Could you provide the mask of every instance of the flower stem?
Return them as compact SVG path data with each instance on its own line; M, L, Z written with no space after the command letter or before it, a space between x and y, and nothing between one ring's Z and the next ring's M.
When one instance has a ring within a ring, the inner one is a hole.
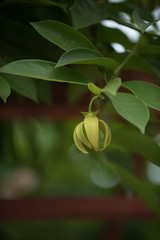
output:
M95 100L99 97L98 96L94 96L91 100L89 105L88 112L91 113L92 111L92 105L94 101Z
M115 73L116 77L120 71L129 60L134 54L141 40L142 34L141 36L137 42L132 50L129 54L124 60L117 68L114 73Z

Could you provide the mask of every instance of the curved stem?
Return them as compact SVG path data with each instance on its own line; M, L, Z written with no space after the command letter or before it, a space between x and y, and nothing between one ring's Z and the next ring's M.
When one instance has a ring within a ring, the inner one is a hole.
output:
M89 105L88 112L91 113L92 111L92 105L94 101L95 100L99 97L98 96L94 96L91 100Z
M115 75L117 76L120 71L129 60L134 54L141 40L142 34L141 36L137 42L132 50L129 54L124 60L117 68L115 71Z

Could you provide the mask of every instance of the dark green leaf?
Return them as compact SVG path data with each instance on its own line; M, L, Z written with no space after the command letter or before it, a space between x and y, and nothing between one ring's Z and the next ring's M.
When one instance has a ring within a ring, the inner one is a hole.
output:
M156 196L148 186L144 183L136 178L129 172L125 170L125 169L118 165L114 163L111 164L115 167L115 168L119 174L122 180L123 180L131 185L131 186L138 194L150 208L157 217L160 218L160 206L158 202L158 198Z
M38 97L39 100L41 100L46 103L51 104L52 102L52 98L51 89L50 82L37 79L34 79L36 85Z
M37 89L34 80L30 78L19 76L4 74L4 77L8 83L10 85L11 89L20 94L26 97L35 101L36 102L38 102Z
M62 67L55 69L55 63L47 61L41 60L37 60L33 59L31 60L21 60L10 63L7 65L0 68L0 72L5 73L22 76L28 77L45 80L49 81L64 82L70 83L87 85L89 81L82 76L71 69L63 67Z
M158 19L152 22L147 22L149 23L144 22L143 20L137 11L135 10L133 13L133 17L136 24L139 28L142 33L150 26L160 20L160 19Z
M73 28L67 25L60 22L49 20L45 20L47 21L44 21L32 23L31 24L36 30L39 33L45 38L51 42L55 44L66 51L76 48L81 47L92 49L96 49L92 43L83 35L79 32Z
M136 153L140 154L146 158L149 161L158 166L160 166L160 148L156 142L151 137L140 133L134 130L126 129L123 128L119 129L112 131L112 143L115 143L123 147L128 151L132 153Z
M141 54L146 54L153 55L151 54L156 55L160 55L160 46L151 44L145 44L147 45L140 46L138 49L138 53Z
M127 49L132 49L133 47L133 43L131 43L126 35L122 32L120 31L122 30L110 28L102 25L99 25L98 31L98 35L97 35L99 43L101 44L103 43L105 47L107 43L118 43L125 47Z
M118 92L116 96L114 96L110 94L108 94L109 98L110 98L115 109L121 116L140 129L140 131L144 134L146 125L149 119L149 111L145 104L138 98L131 94Z
M11 92L10 87L4 78L5 77L0 76L0 96L6 104L6 101Z
M102 2L96 3L92 0L76 0L73 5L71 11L72 12L73 26L76 28L80 28L85 27L92 24L97 23L101 21L106 18L106 10L107 4Z
M160 77L160 65L159 61L158 61L151 59L146 59L146 61L148 64L152 69L157 76Z
M148 106L153 108L157 110L160 110L160 87L157 86L153 84L147 82L141 81L127 81L129 82L124 82L123 85L124 86L131 90L135 95L139 98Z
M114 97L117 93L117 92L121 85L121 79L120 78L116 78L112 80L108 82L108 83L104 89L103 87L103 92L107 94L108 93L112 94Z
M78 48L69 51L63 54L56 65L56 67L65 66L63 65L72 64L93 64L101 66L104 66L111 69L115 69L117 67L117 63L112 59L110 58L106 58L101 55L101 54L96 51L90 49L84 48Z
M148 60L142 57L138 56L132 56L132 58L130 58L128 62L124 65L124 69L129 69L133 70L146 72L154 75L156 74L155 71L151 65L148 61ZM116 60L120 65L121 63L128 55L129 54L124 53L118 54L116 53L115 55L115 53L111 55L112 58Z
M22 3L35 4L40 4L45 5L56 6L63 7L63 4L60 4L55 2L51 0L4 0L3 4L6 4L16 2Z

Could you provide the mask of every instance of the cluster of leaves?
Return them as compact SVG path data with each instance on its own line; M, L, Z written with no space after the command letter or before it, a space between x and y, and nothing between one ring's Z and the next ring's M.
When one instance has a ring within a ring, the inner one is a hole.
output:
M136 80L124 82L118 75L122 69L140 70L148 73L152 75L156 78L160 77L160 69L159 58L160 48L159 31L156 24L158 20L154 18L152 13L147 10L155 10L156 5L156 1L152 1L152 4L146 1L146 11L139 3L138 7L133 1L125 1L118 3L112 3L109 1L79 0L73 1L50 1L34 0L29 3L34 5L39 17L35 22L35 17L31 17L31 27L27 26L27 30L22 35L27 37L27 41L36 41L30 49L37 52L34 54L18 54L21 56L29 59L10 62L10 60L18 60L8 55L10 59L2 58L2 66L0 69L0 95L5 103L12 89L36 101L39 99L50 101L47 97L42 97L38 88L42 89L46 92L46 96L49 94L48 82L63 82L83 85L95 94L104 94L108 96L117 112L124 118L139 128L142 133L145 133L145 128L149 120L149 107L160 111L160 89L157 85L135 79ZM152 138L133 131L119 131L113 131L113 138L114 144L126 148L131 152L138 152L154 164L160 166L159 160L160 152L159 147ZM160 217L160 209L156 198L150 189L127 171L116 163L111 163L122 178L129 183L148 204L155 213ZM136 31L141 35L139 41L135 44L127 38L125 34L118 29L109 28L104 25L104 20L111 20ZM123 53L119 53L115 52L111 45L115 42L121 44L127 50ZM42 8L40 4L53 7L53 15L49 12L49 8L46 7L46 12L52 20L42 14ZM84 68L90 69L90 64L94 66L99 75L95 78L94 73L90 74ZM15 0L5 0L2 7L4 8L12 3L14 5ZM130 94L118 91L121 86L129 90ZM109 169L109 163L104 162L101 158L101 164ZM36 31L48 41L44 43L41 37L37 37ZM36 50L37 39L41 42L40 47ZM15 29L22 29L22 26L16 23ZM17 1L27 3L30 1L25 0ZM55 11L59 11L60 15L58 17ZM6 40L4 33L2 42ZM5 26L1 21L3 30ZM25 48L21 43L19 47ZM46 56L43 51L47 51ZM28 42L25 46L29 47ZM72 65L67 68L66 65ZM3 15L2 20L5 20ZM132 142L128 141L130 138ZM103 84L102 88L99 87Z

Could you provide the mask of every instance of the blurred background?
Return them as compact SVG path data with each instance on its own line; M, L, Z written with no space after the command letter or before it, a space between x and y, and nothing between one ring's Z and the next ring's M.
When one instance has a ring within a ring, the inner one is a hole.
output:
M92 156L83 154L75 147L72 136L75 127L83 118L80 111L87 111L90 95L84 86L74 86L62 83L51 83L40 80L27 79L23 77L7 76L12 92L5 105L0 99L0 198L4 200L21 199L63 197L111 197L124 196L130 199L136 195L128 182L123 181L117 172L113 167L101 168ZM42 59L57 62L63 51L43 38L31 27L29 23L48 19L60 21L72 26L72 19L69 10L75 1L40 1L2 0L0 4L0 64L2 65L15 60L31 58ZM0 239L5 240L59 239L80 240L114 239L159 240L160 236L159 223L153 219L129 219L129 221L112 220L108 219L104 220L62 220L46 220L0 221ZM160 169L146 160L160 157L159 150L155 150L153 143L142 137L136 128L118 116L106 97L99 116L108 123L111 129L113 136L112 142L105 152L105 157L110 161L116 162L145 182L158 196L160 192ZM107 55L114 56L117 61L121 61L124 50L131 49L139 37L139 33L133 30L129 33L127 29L111 19L88 27L84 27L80 31L93 41L101 51ZM108 3L113 16L120 11L125 19L136 7L141 13L153 11L156 17L160 16L159 1L110 1ZM160 129L159 114L151 111L151 117L146 132L160 145ZM153 76L149 75L152 71L144 67L143 71L148 73L138 73L139 66L127 65L127 71L121 73L125 80L129 80L140 74L142 80L154 81ZM100 82L98 72L91 66L77 66L73 67L88 78ZM160 45L160 41L157 37L152 40ZM146 36L145 43L150 42L150 37ZM101 105L98 101L95 110ZM159 55L155 55L156 60L159 61ZM154 31L160 31L156 25ZM52 5L51 2L58 3Z

